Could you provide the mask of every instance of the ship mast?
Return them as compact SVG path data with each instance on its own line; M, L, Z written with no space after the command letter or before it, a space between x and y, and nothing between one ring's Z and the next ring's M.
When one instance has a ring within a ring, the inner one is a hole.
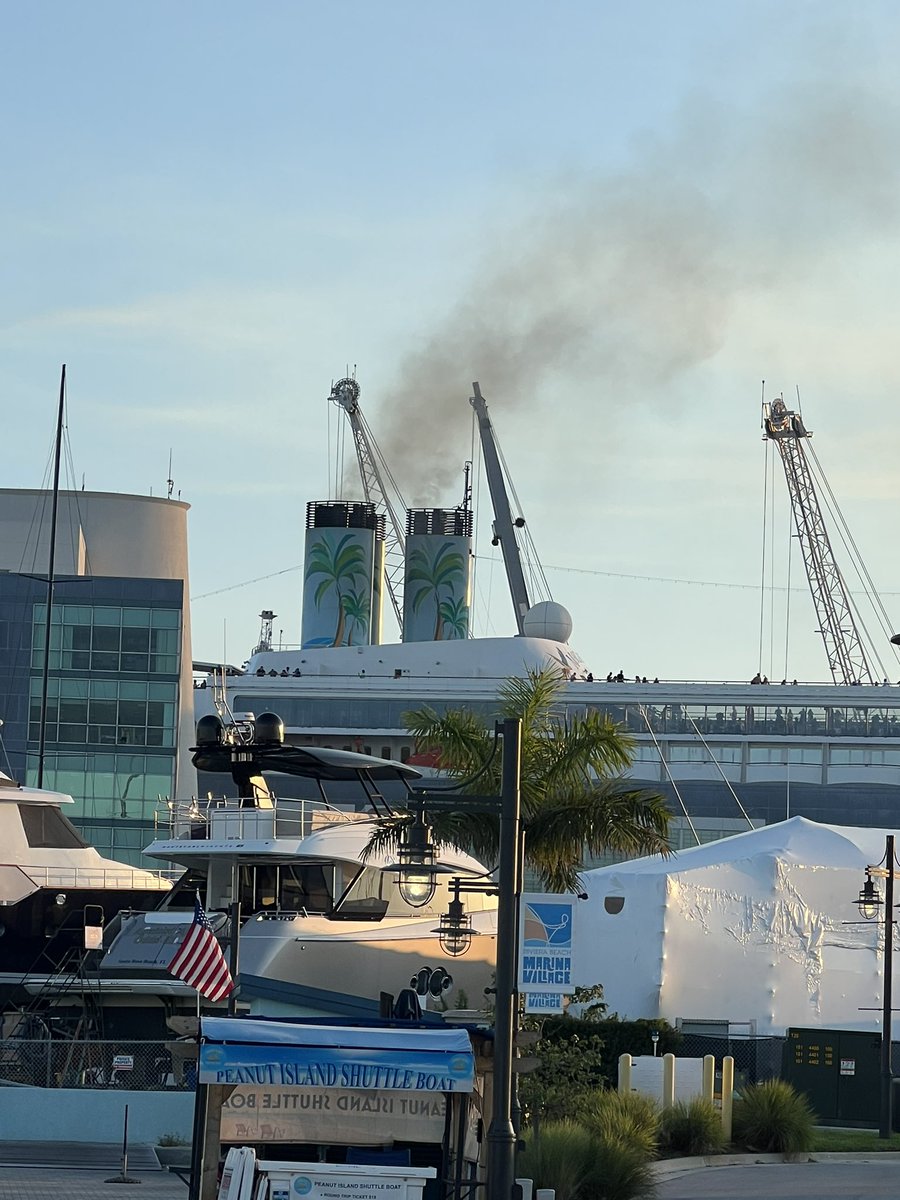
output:
M59 481L60 471L65 394L66 367L64 363L61 370L56 431L51 517L47 588L46 616L41 693L37 781L37 788L43 787L46 734L46 718L49 684L49 672L51 637L51 627L54 590L55 562L58 516Z

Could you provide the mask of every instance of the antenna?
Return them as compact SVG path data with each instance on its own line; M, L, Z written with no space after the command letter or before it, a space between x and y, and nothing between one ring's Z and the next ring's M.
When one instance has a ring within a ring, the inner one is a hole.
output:
M169 456L167 486L167 498L171 500L173 496L174 486L174 481L172 477L172 450L170 447Z

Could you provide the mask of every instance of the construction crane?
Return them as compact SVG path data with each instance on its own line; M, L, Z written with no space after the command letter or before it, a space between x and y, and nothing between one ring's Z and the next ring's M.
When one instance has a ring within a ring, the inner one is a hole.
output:
M347 377L340 380L332 386L329 400L345 410L352 431L365 500L386 513L384 573L388 592L399 628L403 629L402 604L405 546L405 521L406 505L398 487L366 421L359 404L360 388L355 378Z
M513 519L499 452L493 428L479 384L475 381L470 402L476 414L485 470L494 513L493 544L500 546L513 604L518 633L524 634L524 618L531 606L515 530L526 525L522 516Z
M811 593L834 683L846 684L878 682L865 652L847 587L835 559L803 444L813 435L805 428L800 413L787 409L783 397L763 406L765 437L775 442L781 456L788 487L795 525Z

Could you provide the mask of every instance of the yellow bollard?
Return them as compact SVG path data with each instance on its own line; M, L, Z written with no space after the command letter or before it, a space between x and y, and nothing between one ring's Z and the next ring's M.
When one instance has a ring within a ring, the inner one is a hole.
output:
M715 1057L712 1055L707 1055L703 1057L702 1080L702 1097L709 1102L712 1103L714 1099L715 1066Z
M629 1053L624 1053L619 1056L618 1063L618 1092L621 1094L630 1094L631 1090L632 1064L632 1057Z
M675 1055L667 1052L663 1057L662 1105L663 1109L671 1108L675 1102Z
M722 1061L722 1125L726 1141L730 1142L732 1138L733 1107L734 1071L734 1060L732 1056L725 1056Z

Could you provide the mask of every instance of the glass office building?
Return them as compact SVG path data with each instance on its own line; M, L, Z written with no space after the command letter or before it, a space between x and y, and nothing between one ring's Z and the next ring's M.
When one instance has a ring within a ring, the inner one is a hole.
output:
M175 787L181 660L183 582L176 580L74 578L56 581L52 610L46 711L43 786L73 795L77 805L66 812L102 854L134 861L152 833L157 802L172 795ZM4 715L3 739L12 775L35 787L38 775L47 607L46 582L0 571L0 675L9 685L1 704Z
M42 701L48 624L49 493L28 489L0 489L0 738L0 768L22 784L37 786L43 728L43 787L72 795L66 814L102 855L141 865L141 851L153 838L159 800L196 792L196 777L186 751L194 742L187 543L187 505L176 500L96 492L60 492L47 667L46 706Z

